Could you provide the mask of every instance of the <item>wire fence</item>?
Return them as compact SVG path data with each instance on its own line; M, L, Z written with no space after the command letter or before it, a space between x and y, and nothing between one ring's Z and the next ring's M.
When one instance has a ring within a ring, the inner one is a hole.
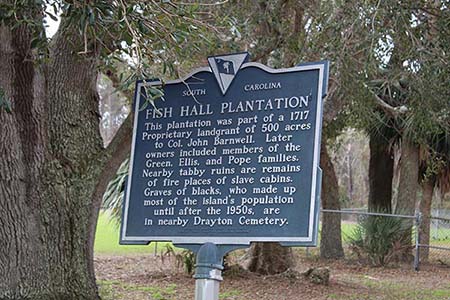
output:
M367 256L372 259L382 259L390 259L400 252L404 255L409 255L413 258L415 270L419 270L420 264L425 263L439 264L450 266L450 218L444 217L438 217L433 215L425 218L418 212L414 215L395 214L377 213L351 209L335 210L322 209L322 214L339 214L341 219L341 227L343 246L347 257L356 256L361 259L361 247L366 247ZM403 230L402 224L406 224L407 230L406 239L412 239L406 243L410 245L407 249L399 247L398 242L399 237L398 232ZM376 251L383 252L384 246L389 248L381 257L377 257ZM369 239L369 235L376 238ZM391 235L392 240L388 241ZM386 246L386 242L391 244ZM365 243L369 245L362 245Z
M450 240L450 218L443 218L435 216L430 217L431 223L430 221L431 236L432 240L437 241L443 241Z
M450 266L450 218L445 218L434 216L430 216L430 234L429 243L420 242L419 246L422 253L421 257L425 260L430 262L434 262L445 265ZM427 219L426 218L422 218L422 222Z

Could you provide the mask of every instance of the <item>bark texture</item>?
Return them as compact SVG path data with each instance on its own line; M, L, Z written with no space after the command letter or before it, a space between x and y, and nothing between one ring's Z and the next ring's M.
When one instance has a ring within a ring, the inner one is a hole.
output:
M83 55L77 54L77 45L83 45L76 30L68 27L53 38L48 61L38 64L30 47L32 36L29 26L12 27L3 24L0 28L0 87L11 102L12 114L0 109L0 154L0 299L65 300L88 300L98 299L92 258L93 240L98 209L92 209L99 206L93 199L97 199L102 185L101 178L107 179L115 170L106 171L107 167L114 168L115 162L109 160L111 152L103 148L99 128L98 97L96 91L96 51ZM121 143L116 142L114 148Z
M394 164L394 160L390 150L388 141L381 137L373 133L370 137L369 148L370 146L369 177L369 198L368 207L370 212L382 212L391 213L392 209L391 200L392 202L392 187Z
M290 247L283 247L277 243L253 243L249 250L250 255L250 259L247 267L249 271L264 275L269 275L278 274L284 272L290 268L294 267L294 262L292 250Z
M416 206L416 204L419 170L419 147L406 138L403 138L401 146L401 156L399 164L400 172L398 192L397 203L395 210L396 214L414 215ZM405 241L403 247L404 251L398 254L401 260L410 261L414 258L411 252L412 244L412 236L413 220L404 220L408 225L405 231L405 239L401 239Z
M332 258L334 259L344 257L344 253L342 245L341 234L341 214L335 213L322 213L322 225L320 245L320 256L323 258ZM338 183L333 164L327 150L326 145L322 145L320 158L321 162L321 167L323 171L321 197L323 209L340 210L340 206L338 188Z
M31 273L40 273L45 274L45 266L35 263L45 251L40 242L39 217L34 212L42 200L39 191L40 187L35 180L40 176L40 170L43 166L45 158L43 147L46 137L38 121L43 115L43 108L41 104L31 102L37 92L33 86L41 80L41 75L37 73L31 62L26 60L29 55L26 45L30 38L28 31L23 26L10 31L0 26L0 86L7 96L14 114L8 114L4 111L0 111L0 121L2 125L0 132L0 152L2 156L0 163L0 299L6 299L16 297L16 292L20 289L27 290L31 287L39 287L39 280L26 274Z
M401 146L401 156L399 165L400 171L397 205L395 211L400 214L414 215L416 204L416 197L418 184L419 168L419 147L406 138L403 138Z
M422 198L420 204L420 211L422 215L422 218L419 230L419 244L430 245L430 226L431 208L434 188L435 184L435 180L432 178L430 178L422 183ZM420 247L420 261L427 261L429 257L429 248L425 247Z

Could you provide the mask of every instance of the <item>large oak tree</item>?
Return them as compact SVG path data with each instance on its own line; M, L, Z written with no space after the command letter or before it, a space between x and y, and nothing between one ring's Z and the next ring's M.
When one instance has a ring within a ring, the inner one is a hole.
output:
M129 152L131 125L130 116L106 149L99 133L99 99L96 88L96 79L101 68L119 83L133 83L137 77L149 76L150 67L176 55L195 54L195 40L205 36L206 25L195 18L196 6L180 6L168 1L164 3L149 1L15 1L1 0L0 5L0 252L0 299L90 300L98 298L93 265L93 245L96 223L102 195L108 182ZM49 40L45 35L45 18L56 18L57 13L61 15L61 24L57 33ZM121 77L114 69L113 59L128 61L130 77ZM190 45L190 49L182 48L186 43Z
M447 143L446 138L450 129L448 67L449 55L449 23L450 17L447 1L410 1L390 2L368 1L360 4L360 21L358 27L365 28L367 35L363 55L367 60L362 70L355 74L355 81L366 94L355 101L351 111L356 117L356 124L362 125L371 138L370 188L369 209L395 212L401 214L413 215L417 206L418 185L422 181L424 197L420 208L424 214L422 230L427 235L433 190L436 175L445 177L448 169L445 162L449 159L448 154L436 149ZM392 145L396 145L399 154L397 197L392 200ZM428 170L428 176L420 176L419 165ZM410 253L405 253L406 258L411 257ZM409 232L405 240L410 241Z

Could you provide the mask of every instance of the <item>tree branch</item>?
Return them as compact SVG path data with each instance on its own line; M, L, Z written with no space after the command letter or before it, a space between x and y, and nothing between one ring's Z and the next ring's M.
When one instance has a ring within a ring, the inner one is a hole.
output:
M404 105L403 105L396 107L391 106L382 99L375 93L365 84L364 85L372 95L374 100L378 106L384 110L387 113L393 116L394 117L396 117L409 111L408 107Z
M89 245L87 245L91 259L88 261L93 263L93 253L96 227L101 206L103 195L110 181L115 175L117 170L130 153L130 147L132 138L133 118L134 113L130 113L120 128L107 148L99 155L103 155L107 157L106 162L102 167L102 171L96 186L95 191L92 197L92 211L89 222Z
M327 95L326 96L324 100L323 109L323 126L325 127L335 119L340 112L342 108L343 103L337 96L336 98L336 93L338 89L338 84L331 76L330 78L330 82Z
M99 154L104 157L105 163L101 166L102 170L101 174L97 182L91 203L92 207L91 211L92 211L89 222L89 246L88 244L89 254L91 258L90 262L93 262L93 244L95 240L95 234L98 217L104 193L109 183L115 175L117 170L123 162L128 156L130 152L132 137L134 113L130 112L107 147ZM113 87L117 88L120 84L119 78L111 71L107 71L106 74L113 83ZM127 97L131 102L132 96L133 98L132 92L127 90L123 92L123 95Z

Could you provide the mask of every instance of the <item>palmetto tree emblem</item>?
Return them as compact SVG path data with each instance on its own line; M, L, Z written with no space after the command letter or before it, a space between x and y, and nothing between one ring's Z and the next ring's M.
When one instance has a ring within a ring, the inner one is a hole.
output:
M230 73L230 69L229 71L230 66L230 62L225 62L223 65L223 66L226 71L226 73Z
M242 65L248 57L248 53L244 52L240 53L210 57L208 59L211 69L214 74L217 81L221 89L223 94L225 94Z

